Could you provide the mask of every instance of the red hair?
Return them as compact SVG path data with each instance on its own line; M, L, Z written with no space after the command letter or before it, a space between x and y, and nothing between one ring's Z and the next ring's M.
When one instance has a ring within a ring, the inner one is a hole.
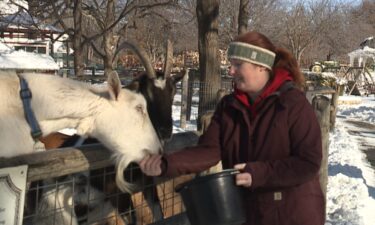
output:
M296 59L287 49L279 47L275 47L273 43L264 35L258 32L252 31L241 35L237 36L233 41L246 43L254 45L271 51L275 53L276 55L273 67L271 73L271 79L273 79L274 75L273 71L277 69L283 69L288 71L292 77L294 81L298 87L303 88L305 82L303 74L301 72Z

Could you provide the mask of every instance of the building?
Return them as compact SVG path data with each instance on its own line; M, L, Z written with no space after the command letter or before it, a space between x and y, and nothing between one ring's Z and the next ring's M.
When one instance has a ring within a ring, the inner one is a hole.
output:
M40 54L32 52L26 52L22 50L17 51L12 47L0 42L0 70L10 70L20 72L38 72L50 74L55 75L59 69L59 67L52 57L47 54Z
M12 47L15 50L21 50L28 52L51 55L61 68L68 65L68 60L73 61L72 57L73 50L69 49L70 55L68 59L68 50L66 47L68 40L68 35L60 35L64 31L51 25L43 23L39 19L32 17L29 13L22 9L18 9L17 5L9 1L5 0L0 2L0 7L1 15L5 15L0 18L0 42ZM27 9L28 6L26 1L18 0L16 3Z
M63 31L50 25L46 25L42 23L36 18L34 18L25 11L21 10L14 13L6 16L0 19L0 38L2 42L10 46L12 46L17 50L23 50L27 52L33 52L43 54L53 54L52 40Z
M370 37L366 39L360 44L360 48L348 53L348 55L350 59L350 65L353 66L360 66L358 67L366 66L368 59L371 59L373 65L375 62L375 44L374 37Z

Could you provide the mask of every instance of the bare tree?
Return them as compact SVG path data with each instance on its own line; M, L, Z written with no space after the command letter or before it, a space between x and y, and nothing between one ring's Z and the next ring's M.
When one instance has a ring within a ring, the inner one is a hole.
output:
M291 6L289 11L287 11L284 18L286 37L288 41L288 46L299 63L300 63L302 55L309 45L316 41L321 33L326 31L329 27L331 16L331 0L321 0L319 1L314 1L308 2L302 1L298 1L295 5Z
M373 36L375 32L371 20L371 9L375 4L365 0L362 4L354 5L351 3L345 3L333 1L328 1L326 6L324 7L318 4L315 7L315 11L320 12L313 15L317 21L315 24L319 24L318 17L321 17L320 22L324 29L317 29L313 34L307 33L309 35L305 39L301 38L300 41L305 41L311 38L300 58L300 65L308 67L313 61L334 60L344 63L348 63L348 57L347 53L359 47L359 43L365 38L369 36ZM287 41L286 46L292 49ZM314 30L313 26L310 30ZM315 33L315 37L311 37ZM306 9L308 12L309 8ZM323 21L325 16L325 21Z
M234 37L238 35L238 30L239 8L239 1L227 0L221 0L220 3L222 7L220 7L219 20L220 27L219 32L219 48L222 49L226 49L228 45L228 44Z
M73 45L75 74L79 75L83 74L85 53L84 53L89 46L95 51L96 55L102 59L106 72L113 70L116 59L116 48L123 38L132 36L125 33L133 29L132 33L136 33L136 22L142 18L149 17L157 17L159 14L151 9L160 8L176 4L176 0L157 0L153 1L139 0L124 1L112 0L105 1L99 0L74 0L70 1L62 0L56 0L37 1L31 0L32 6L32 13L43 19L47 20L63 29L65 33L69 35ZM159 17L164 17L160 13ZM165 19L164 23L169 23Z
M59 36L51 40L53 42L57 40L61 36L65 34L69 35L71 41L73 46L74 52L74 67L75 73L78 77L83 74L84 66L84 58L83 60L85 43L83 41L82 15L83 9L83 1L81 0L66 1L62 0L53 1L53 0L40 1L30 0L30 9L23 7L23 10L27 11L29 14L39 18L41 22L48 22L53 25L57 26L63 30ZM18 4L15 0L14 3L16 5Z
M238 19L238 34L242 34L247 32L248 30L248 26L250 14L250 0L240 0L239 10Z
M313 44L309 46L309 50L306 54L307 58L310 54L315 52L316 56L314 61L329 60L335 60L340 61L340 56L346 56L343 58L341 58L341 61L347 60L347 54L350 50L350 46L353 44L351 40L350 36L354 36L351 32L349 27L348 12L349 8L341 4L341 5L334 5L331 14L330 22L328 25L328 29L324 30ZM313 62L305 61L310 64Z
M148 52L151 59L155 62L159 55L164 55L164 50L165 40L169 38L171 21L171 17L167 12L173 11L169 7L175 7L175 1L171 0L145 1L128 1L124 2L115 0L103 1L94 0L87 4L88 8L87 13L95 22L96 38L86 36L86 40L91 39L91 45L97 54L102 58L106 72L113 70L119 53L117 46L125 39L136 39Z
M348 14L350 19L348 22L349 25L348 28L351 32L350 35L353 40L353 45L355 42L357 48L359 42L363 41L364 38L375 35L375 20L374 16L375 8L375 2L370 0L363 0L361 4L356 7L353 7L351 11Z
M198 41L197 43L198 35L198 23L196 13L196 0L180 0L178 5L179 9L174 11L174 15L173 16L175 23L171 24L174 26L171 31L172 35L172 39L175 43L174 48L179 52L186 50L198 50Z
M209 84L210 87L201 87L199 106L198 113L200 114L204 113L204 109L212 109L215 105L216 97L215 97L217 90L219 90L221 86L220 67L220 63L218 51L218 23L220 0L197 0L197 5L198 31L199 63L201 84Z
M83 47L82 42L83 30L81 25L82 17L82 0L74 0L73 11L73 15L74 33L72 34L73 38L74 60L74 70L76 75L79 76L84 74L84 68Z

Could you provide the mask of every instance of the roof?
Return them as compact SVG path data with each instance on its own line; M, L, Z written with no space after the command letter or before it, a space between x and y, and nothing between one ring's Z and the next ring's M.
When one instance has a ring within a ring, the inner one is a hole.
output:
M58 70L59 67L52 57L48 55L44 54L40 54L21 51L8 50L6 51L0 52L0 69L7 69L30 70Z
M370 48L373 48L374 50L375 46L375 41L373 36L366 38L365 40L360 43L360 46L362 49L366 47L366 46Z
M369 46L364 46L363 49L357 49L347 54L350 56L357 57L373 57L374 59L375 55L375 49L373 48L367 47Z
M0 42L0 53L4 53L12 51L14 49L10 46L9 46L6 44L2 42Z
M18 27L22 27L31 29L35 29L46 30L55 32L59 33L64 31L51 25L45 24L43 23L38 19L34 17L22 10L12 14L4 17L0 19L0 27L14 27L14 26Z

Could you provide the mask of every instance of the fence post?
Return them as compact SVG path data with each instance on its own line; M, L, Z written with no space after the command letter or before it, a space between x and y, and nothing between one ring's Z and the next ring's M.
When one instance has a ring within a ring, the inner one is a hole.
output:
M312 103L315 112L319 122L322 135L322 160L321 167L319 173L319 177L320 183L325 199L326 199L327 188L328 180L328 158L329 142L330 120L330 99L327 97L322 95L318 95L313 98Z
M63 78L67 78L68 76L68 69L65 70L64 68L63 72L63 76L62 74Z
M343 86L341 85L337 85L336 91L332 96L331 104L332 106L330 116L330 131L333 131L335 126L336 117L338 101L339 96L343 88Z
M187 120L190 120L191 114L192 101L194 82L196 76L195 72L196 74L195 70L190 70L189 73L189 78L187 84L188 82L187 94L187 98L186 102L187 106L186 117Z
M186 128L187 114L187 96L188 90L189 72L189 68L186 68L185 73L185 74L182 80L181 91L181 104L180 123L180 127L184 129Z

